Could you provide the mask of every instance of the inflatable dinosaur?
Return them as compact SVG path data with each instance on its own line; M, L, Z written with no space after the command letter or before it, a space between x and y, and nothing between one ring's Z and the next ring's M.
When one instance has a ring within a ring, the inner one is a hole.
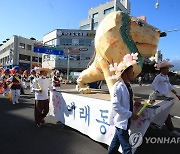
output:
M141 72L143 63L143 57L148 57L152 56L156 53L160 35L160 30L148 24L144 21L138 18L129 15L119 11L113 12L106 16L99 26L96 32L95 41L95 48L96 54L93 62L90 67L86 69L82 72L77 80L77 90L81 93L91 93L91 89L84 84L102 80L106 80L109 91L116 81L117 80L109 80L108 77L114 74L110 73L109 66L110 64L119 63L123 60L124 55L138 52L138 64L134 66L135 77Z

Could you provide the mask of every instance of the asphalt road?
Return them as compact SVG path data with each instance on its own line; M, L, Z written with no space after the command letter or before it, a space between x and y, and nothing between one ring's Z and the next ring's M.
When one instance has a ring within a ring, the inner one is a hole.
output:
M68 127L64 127L60 124L55 121L52 117L47 117L45 126L42 128L36 128L34 121L34 101L33 94L27 94L21 96L19 104L13 105L4 97L0 93L0 154L63 154L107 154L107 146L104 144L98 143L94 141L88 137ZM144 140L143 143L136 152L136 154L157 154L161 153L166 154L174 154L179 153L180 149L179 144L150 144L152 143L146 144ZM171 111L171 114L177 116L176 118L172 118L174 124L178 131L180 131L180 119L177 118L180 117L180 103L177 99L176 102ZM146 98L151 91L149 86L147 85L140 87L136 85L133 85L133 89L136 96ZM168 132L164 126L161 130L151 129L149 128L145 136L156 137L168 137ZM63 85L62 89L63 88L69 88L76 87L73 85ZM180 95L180 89L179 87L175 89Z

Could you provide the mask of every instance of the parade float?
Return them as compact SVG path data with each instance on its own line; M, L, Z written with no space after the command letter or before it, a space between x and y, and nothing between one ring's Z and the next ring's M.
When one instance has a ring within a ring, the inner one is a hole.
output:
M109 76L113 76L113 72L110 71L109 66L120 63L126 54L138 53L138 63L133 67L136 76L142 71L143 57L148 57L152 56L156 53L160 35L160 30L150 25L143 20L129 15L119 11L116 12L113 12L106 16L97 29L95 39L95 48L96 54L93 63L81 73L77 81L77 91L74 89L65 90L60 92L51 92L50 97L50 109L49 114L55 117L57 121L59 121L72 128L77 130L93 139L93 140L110 145L115 130L114 126L110 126L108 118L111 107L110 100L110 96L108 91L92 90L85 84L101 80L105 80L109 91L116 81L113 78L109 79ZM140 115L138 120L132 122L130 130L130 134L135 134L136 136L139 132L143 136L151 123L152 122L162 126L171 109L175 99L169 98L167 99L156 100L154 104L145 103L143 110L141 110L143 105L142 105L133 109ZM133 146L133 153L137 147ZM121 146L119 150L121 152Z

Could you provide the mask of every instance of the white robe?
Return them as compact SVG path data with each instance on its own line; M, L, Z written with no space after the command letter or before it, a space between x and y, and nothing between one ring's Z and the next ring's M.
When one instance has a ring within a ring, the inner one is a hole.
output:
M111 101L112 106L109 118L109 121L111 125L114 125L119 128L126 130L127 128L128 123L128 119L132 116L132 112L130 110L130 97L129 92L123 80L120 81L115 83L111 90L110 89Z

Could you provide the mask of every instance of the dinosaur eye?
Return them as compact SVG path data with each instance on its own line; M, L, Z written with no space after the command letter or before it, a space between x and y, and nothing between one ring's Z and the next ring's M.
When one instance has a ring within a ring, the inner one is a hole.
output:
M144 26L144 23L140 20L136 20L136 22L140 27Z

